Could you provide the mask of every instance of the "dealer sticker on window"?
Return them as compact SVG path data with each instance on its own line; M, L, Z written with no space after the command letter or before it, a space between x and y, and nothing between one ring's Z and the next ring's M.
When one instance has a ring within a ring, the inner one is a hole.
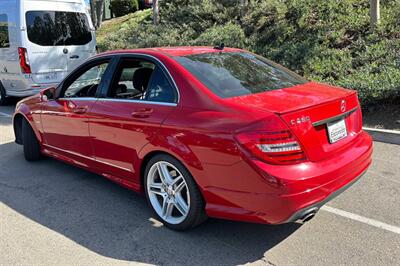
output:
M330 143L334 143L346 137L347 135L347 131L346 124L344 119L342 119L337 121L329 123L327 125L328 134Z

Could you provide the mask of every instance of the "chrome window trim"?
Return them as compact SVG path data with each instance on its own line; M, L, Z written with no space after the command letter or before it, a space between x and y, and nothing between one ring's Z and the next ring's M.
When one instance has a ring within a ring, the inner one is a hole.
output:
M99 98L93 97L61 97L63 98L58 98L55 100L79 100L88 101L93 100L91 101L95 101Z
M113 53L102 55L95 57L93 58L100 58L110 56L132 56L139 55L137 56L147 57L152 59L158 62L164 69L165 70L172 81L173 85L174 86L177 93L177 99L176 103L170 103L175 105L179 104L180 100L180 92L178 87L175 81L170 72L163 62L156 57L152 55L140 53L131 52L133 53Z
M74 101L78 100L85 101L94 101L113 102L119 102L134 103L151 104L155 105L172 106L174 107L177 106L177 103L157 102L153 101L139 100L127 99L109 98L105 98L85 97L80 97L82 98L76 97L67 98L69 97L62 97L64 98L59 98L56 100L69 100Z
M169 106L173 106L173 107L177 106L177 103L160 102L141 100L124 99L112 98L99 98L96 100L106 102L119 102L134 103L149 104L158 105Z

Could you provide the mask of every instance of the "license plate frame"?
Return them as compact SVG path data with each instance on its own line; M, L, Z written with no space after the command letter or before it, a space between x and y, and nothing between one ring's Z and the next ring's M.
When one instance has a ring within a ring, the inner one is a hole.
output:
M332 144L337 142L347 137L348 135L346 123L344 118L331 122L327 123L327 131L329 139L329 142Z

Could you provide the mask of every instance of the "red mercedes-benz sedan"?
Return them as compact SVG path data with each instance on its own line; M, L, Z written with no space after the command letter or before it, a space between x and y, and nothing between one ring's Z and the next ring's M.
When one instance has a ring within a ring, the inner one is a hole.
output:
M75 70L56 88L45 89L39 94L20 101L17 105L13 123L17 143L23 145L25 158L30 161L37 160L44 154L97 173L136 191L144 193L157 218L172 229L181 230L198 225L208 217L275 224L311 219L322 205L355 182L367 169L371 163L372 143L370 136L363 131L360 105L355 91L308 81L281 66L253 53L238 49L218 47L175 47L117 51L100 54L90 59Z

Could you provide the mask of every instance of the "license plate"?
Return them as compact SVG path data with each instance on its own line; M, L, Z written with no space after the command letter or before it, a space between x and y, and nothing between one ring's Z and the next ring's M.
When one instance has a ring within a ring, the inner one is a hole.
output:
M344 119L341 119L341 120L329 123L327 125L328 134L330 143L334 143L346 137L347 135L347 130L346 125Z

